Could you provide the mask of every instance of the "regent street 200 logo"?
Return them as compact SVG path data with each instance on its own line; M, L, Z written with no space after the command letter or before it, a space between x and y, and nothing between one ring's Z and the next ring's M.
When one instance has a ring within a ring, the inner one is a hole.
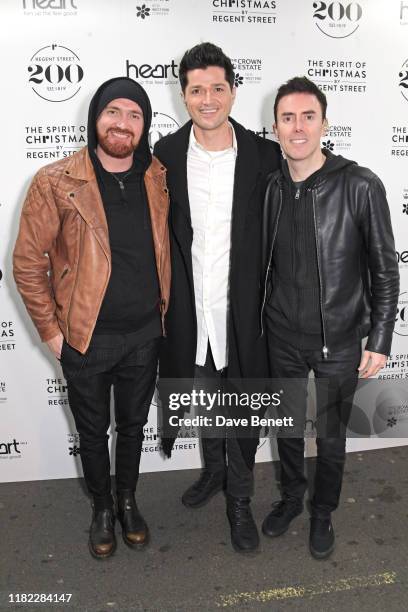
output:
M332 38L347 38L356 32L360 26L363 15L363 8L361 3L355 2L344 2L336 1L328 3L321 1L313 2L313 17L316 27L324 34Z
M31 57L27 68L28 74L28 83L35 94L42 99L51 102L63 102L71 99L80 91L84 75L84 71L79 58L76 52L65 46L54 43L40 48Z

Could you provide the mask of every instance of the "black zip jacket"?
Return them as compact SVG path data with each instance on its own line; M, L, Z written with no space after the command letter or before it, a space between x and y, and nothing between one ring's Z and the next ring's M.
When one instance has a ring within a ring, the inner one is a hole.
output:
M373 172L341 157L325 152L330 162L330 171L320 174L309 188L312 195L319 282L323 341L322 351L324 356L349 342L368 336L366 350L388 355L390 351L399 295L399 275L389 210L383 185L380 180ZM273 253L283 201L282 173L278 170L269 178L263 210L262 253L262 267L264 274L263 298L261 313L262 332L264 310L268 287L271 279Z

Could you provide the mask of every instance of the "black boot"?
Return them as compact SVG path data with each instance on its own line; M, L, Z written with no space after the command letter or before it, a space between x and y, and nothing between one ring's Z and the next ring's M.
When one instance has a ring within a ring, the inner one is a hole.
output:
M121 490L117 491L118 513L118 519L122 527L122 536L125 543L130 547L140 549L145 547L149 540L149 532L147 524L138 510L134 496L133 490Z
M312 556L317 559L325 559L333 552L335 543L335 536L330 516L326 517L311 517L309 546Z
M104 559L110 557L114 552L116 548L116 541L114 527L115 519L114 514L112 509L106 508L108 509L94 510L93 518L90 529L89 546L90 551L93 557L99 559Z
M230 522L231 530L231 541L234 548L237 552L251 552L256 550L259 545L259 537L258 532L250 507L250 497L239 498L227 495L227 515Z
M184 505L191 508L197 508L205 505L213 496L224 488L226 476L225 475L225 470L217 472L211 472L207 469L204 469L201 473L199 479L188 488L182 496L181 500Z
M303 511L303 504L301 499L289 497L285 497L280 501L273 503L273 509L266 517L262 525L262 532L269 537L276 537L281 535L286 532L293 519Z

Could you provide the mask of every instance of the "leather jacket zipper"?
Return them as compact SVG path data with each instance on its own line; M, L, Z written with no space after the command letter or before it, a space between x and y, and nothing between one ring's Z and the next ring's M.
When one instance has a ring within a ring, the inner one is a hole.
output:
M317 262L319 282L319 294L320 310L322 322L323 342L322 353L324 359L327 359L329 354L329 350L327 346L325 325L325 321L323 305L323 296L322 283L321 268L319 248L317 229L316 209L315 190L312 189L313 214L315 233L315 242L316 246Z
M280 198L279 207L277 214L275 226L271 244L265 280L264 293L262 305L261 310L261 318L260 322L261 326L261 338L264 334L263 321L263 313L266 301L267 289L268 282L272 257L273 249L276 238L279 220L281 212L283 197L282 190L281 186L279 190L280 194ZM269 196L269 193L266 195Z

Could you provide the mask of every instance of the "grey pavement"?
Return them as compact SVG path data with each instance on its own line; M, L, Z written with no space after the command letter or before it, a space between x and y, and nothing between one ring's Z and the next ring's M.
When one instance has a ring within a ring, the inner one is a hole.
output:
M402 447L348 454L341 504L334 516L337 546L332 556L326 561L315 561L308 552L309 515L307 510L295 520L286 534L276 539L261 538L261 548L257 554L241 555L232 551L223 493L214 497L207 506L196 510L188 510L180 502L181 493L197 477L198 471L190 470L144 474L140 478L137 501L151 529L151 544L145 551L134 551L124 546L117 523L118 547L114 557L104 561L95 560L89 555L87 544L90 515L89 501L83 492L83 481L74 479L0 484L0 609L89 611L96 612L118 611L175 612L235 610L362 612L366 611L397 612L408 610L408 469L408 446ZM252 503L254 515L259 525L279 494L276 479L276 464L265 463L256 465L256 493ZM10 593L72 594L70 602L9 604ZM308 459L308 471L313 472L313 461Z

